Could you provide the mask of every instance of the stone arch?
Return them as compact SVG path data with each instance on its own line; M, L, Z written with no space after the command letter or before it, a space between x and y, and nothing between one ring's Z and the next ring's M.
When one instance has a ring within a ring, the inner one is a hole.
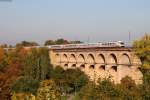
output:
M83 54L79 54L78 59L78 63L83 63L84 65L85 61L85 58Z
M94 65L90 65L89 68L89 69L94 70L95 68L95 66Z
M117 58L115 54L110 54L108 58L108 63L111 65L117 65L117 61L118 63Z
M67 69L68 68L68 64L64 64L64 68Z
M101 64L105 64L105 58L103 54L98 54L96 58L96 63Z
M71 68L72 67L75 68L76 66L76 64L72 64Z
M95 63L95 59L93 55L94 54L88 54L87 59L86 63L87 62L89 64L94 64Z
M131 61L128 54L125 53L121 55L120 60L120 64L123 65L130 66L131 65Z
M81 64L80 67L81 68L85 68L85 64Z
M105 71L105 65L100 65L99 68L100 71Z
M69 62L74 63L76 63L76 59L75 54L71 54L69 58Z
M81 71L84 71L85 69L85 64L81 64L80 67Z
M63 54L62 57L62 62L66 63L67 61L68 63L68 59L67 54Z
M120 65L118 69L119 71L118 70L119 74L119 77L120 75L119 81L123 78L127 76L129 76L130 77L132 72L131 71L131 67L130 69L131 63L131 61L128 54L124 53L123 53L119 59L120 59L120 63L119 61Z
M117 72L117 62L118 64L117 58L115 54L110 54L108 58L108 63L110 66L110 73L113 74L116 72Z
M60 63L60 55L58 54L55 55L56 61L58 63Z

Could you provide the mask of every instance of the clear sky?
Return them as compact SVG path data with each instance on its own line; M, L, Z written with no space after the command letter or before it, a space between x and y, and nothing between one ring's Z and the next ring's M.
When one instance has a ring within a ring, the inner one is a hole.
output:
M17 42L25 40L30 41L35 41L41 44L46 40L49 39L66 38L64 39L75 40L88 41L88 36L90 42L109 41L122 40L126 42L128 41L128 34L130 30L132 40L141 37L145 32L150 33L150 0L12 0L11 2L7 2L0 0L0 43L14 44Z

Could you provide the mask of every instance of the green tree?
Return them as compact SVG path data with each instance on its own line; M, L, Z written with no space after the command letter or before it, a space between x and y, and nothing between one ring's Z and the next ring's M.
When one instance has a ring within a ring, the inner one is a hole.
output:
M16 47L25 46L39 46L39 44L35 42L22 41L21 43L17 43L16 46Z
M47 48L43 48L35 49L37 48L33 48L25 55L24 56L21 61L22 61L23 69L23 73L22 78L19 78L15 83L14 85L13 83L12 90L14 92L25 92L35 94L37 89L38 89L38 85L40 81L45 80L47 75L48 75L48 71L50 66L50 62L49 57L48 50Z
M55 41L55 44L59 44L57 45L62 44L68 44L70 43L66 40L62 38L58 39Z
M123 95L121 95L123 100L142 100L141 94L140 91L140 87L136 85L134 80L130 79L132 78L127 76L123 78L122 77L121 84L120 83L119 87L121 90L121 94Z
M32 79L27 77L24 77L20 78L13 84L11 88L12 92L19 93L29 93L36 94L37 90L39 86L39 81L35 79Z
M54 45L56 43L52 40L49 40L45 41L44 45L46 46L49 45Z
M79 69L67 69L64 74L65 75L65 79L67 83L70 88L70 91L67 92L78 92L82 86L83 87L86 83L87 85L88 79L88 77Z
M24 76L35 79L39 80L43 80L46 79L46 75L47 76L50 65L49 55L48 50L47 48L40 48L38 49L34 48L29 52L30 53L26 55L23 60L24 70Z

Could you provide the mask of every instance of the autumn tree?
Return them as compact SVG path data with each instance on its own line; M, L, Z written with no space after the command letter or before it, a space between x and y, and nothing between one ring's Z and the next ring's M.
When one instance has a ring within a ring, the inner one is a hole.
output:
M146 34L145 35L145 36L139 40L136 40L133 45L135 51L137 55L138 55L142 62L142 68L146 69L150 69L150 35Z
M22 71L22 67L20 62L14 62L16 63L11 63L4 68L2 73L1 71L0 74L0 100L10 100L11 95L11 91L10 88L13 83L18 79L19 76L20 78Z
M50 64L49 56L48 51L48 49L47 48L43 48L35 49L37 48L33 48L29 51L28 52L22 59L23 71L23 75L13 84L11 90L12 88L12 92L24 92L35 94L37 90L39 85L38 85L40 81L45 80L49 70Z
M6 57L6 53L5 55L4 49L0 48L0 72L7 64Z
M61 100L61 96L59 91L54 81L50 80L45 80L41 82L40 81L40 86L37 91L37 100Z
M150 35L146 34L145 35L145 36L140 39L135 41L133 45L135 52L140 59L141 59L142 63L141 72L142 70L143 76L143 84L141 89L142 91L142 98L145 100L146 100L150 99Z

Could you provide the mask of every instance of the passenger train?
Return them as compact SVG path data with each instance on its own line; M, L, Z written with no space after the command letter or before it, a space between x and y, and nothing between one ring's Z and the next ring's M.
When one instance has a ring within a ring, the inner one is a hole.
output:
M116 41L118 42L108 42L104 43L100 42L96 43L91 43L77 44L73 44L59 45L53 45L47 46L48 48L53 49L57 49L70 48L84 48L97 47L125 47L125 46L124 42L120 41Z

